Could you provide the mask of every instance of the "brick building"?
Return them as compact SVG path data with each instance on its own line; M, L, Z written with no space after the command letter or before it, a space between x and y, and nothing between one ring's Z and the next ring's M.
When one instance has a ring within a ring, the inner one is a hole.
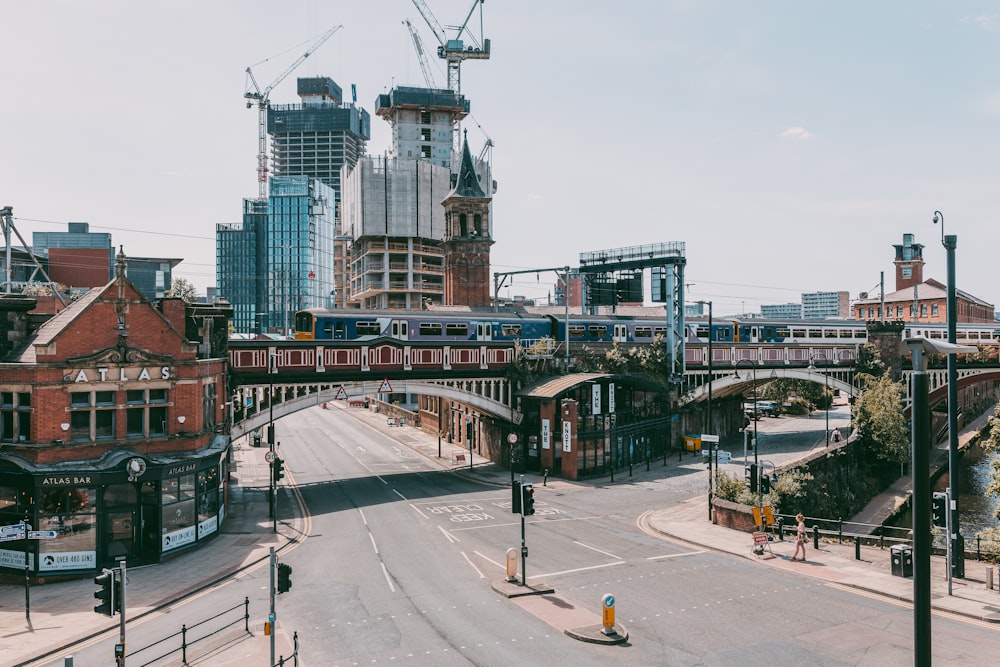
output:
M26 297L0 297L0 455L0 526L26 520L34 529L54 532L55 538L28 540L28 570L36 577L87 574L124 558L131 565L158 561L212 537L224 519L229 450L226 403L226 344L231 307L187 304L177 298L148 302L125 276L125 257L118 255L115 278L103 287L95 288L53 315L37 313L39 303ZM24 570L24 539L0 543L0 573Z

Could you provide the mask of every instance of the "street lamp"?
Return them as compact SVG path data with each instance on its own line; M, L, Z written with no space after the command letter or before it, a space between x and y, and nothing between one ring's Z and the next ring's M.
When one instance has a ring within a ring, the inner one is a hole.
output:
M964 540L959 531L959 493L958 466L959 450L957 412L958 408L957 377L957 360L955 354L947 354L947 386L949 446L949 486L951 490L951 498L950 518L952 550L952 576L964 578ZM947 298L946 302L947 340L949 344L956 344L957 307L955 269L955 253L957 246L957 235L944 235L944 215L939 211L934 211L933 224L941 223L941 241L946 250L947 264Z
M825 392L824 396L825 406L825 446L829 447L830 441L829 418L829 409L832 398L829 387L829 375L824 373L824 380ZM829 362L824 353L817 354L810 354L808 370L815 372L817 368L814 363L814 358L820 357Z
M696 301L695 303L708 306L708 387L706 427L711 434L713 427L712 416L712 393L713 371L713 313L711 301ZM714 477L713 476L713 457L712 452L710 449L709 460L709 490L708 494L709 514L709 519L712 519ZM718 473L716 460L715 465L715 473ZM717 451L718 445L716 442L714 450Z
M756 364L755 360L749 359L739 359L734 364L735 369L734 378L738 380L740 377L738 371L739 364L744 363L751 364L752 371L753 393L753 444L754 462L751 477L758 474L759 469L758 462L758 452L759 446L757 438L757 423L758 419L757 410L757 387ZM762 502L761 498L759 506L761 521L763 517ZM746 432L744 429L744 441L746 438ZM744 463L746 463L746 457L744 457Z

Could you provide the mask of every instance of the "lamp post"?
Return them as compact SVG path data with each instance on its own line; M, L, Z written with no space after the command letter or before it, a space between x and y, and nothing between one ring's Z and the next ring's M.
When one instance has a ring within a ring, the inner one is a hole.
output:
M824 372L824 382L825 392L824 396L825 406L825 446L829 447L830 441L829 418L829 410L832 399L829 387L829 375ZM817 369L814 363L814 358L820 357L828 361L824 353L810 354L810 363L807 370L816 371Z
M753 394L753 444L754 462L751 477L758 474L759 469L758 462L758 453L759 445L757 439L757 423L758 419L757 410L757 388L756 361L751 359L740 359L735 362L734 366L736 370L734 377L739 380L738 366L742 363L746 363L751 364L752 370ZM761 521L763 517L762 504L762 498L760 498L759 509ZM746 436L746 432L744 432L744 439ZM757 485L759 490L759 482ZM744 463L746 459L744 456Z
M958 434L957 413L958 407L956 354L948 354L947 359L947 385L949 448L949 485L951 492L950 518L952 551L952 576L964 579L964 539L960 533L959 526ZM956 344L957 307L955 269L955 253L957 246L957 235L944 235L944 215L939 211L934 211L933 224L941 223L941 241L946 250L947 264L947 298L946 303L947 343Z
M709 433L712 433L713 428L712 415L712 393L713 371L713 313L711 301L697 301L696 303L708 306L708 382L707 413L706 423ZM713 494L714 486L713 465L713 456L710 451L709 458L709 490L708 494L709 514L709 519L711 522L713 509ZM717 474L717 460L715 463L715 474ZM716 452L719 444L715 444L715 450Z

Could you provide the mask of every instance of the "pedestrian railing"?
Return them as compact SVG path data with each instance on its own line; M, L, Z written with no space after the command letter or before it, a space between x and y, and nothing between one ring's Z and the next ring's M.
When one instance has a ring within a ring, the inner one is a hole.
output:
M222 611L217 614L192 625L183 625L180 631L163 638L149 645L130 652L130 658L140 653L180 637L180 645L142 664L138 667L146 667L180 651L182 664L187 664L187 649L198 642L205 640L243 621L245 633L249 635L249 600L247 596L243 603ZM241 609L243 610L243 614L228 622L221 625L214 626L214 629L193 639L189 637L189 633L194 629L233 613Z

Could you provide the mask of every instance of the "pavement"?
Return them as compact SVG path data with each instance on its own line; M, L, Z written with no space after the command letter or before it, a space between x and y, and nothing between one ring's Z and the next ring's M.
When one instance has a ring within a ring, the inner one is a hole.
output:
M245 438L234 443L234 466L227 518L219 535L205 545L158 565L128 568L128 624L156 619L165 636L179 631L160 614L185 597L209 589L241 572L266 566L272 546L279 554L302 540L307 519L301 516L290 487L282 487L276 533L267 513L268 464L263 460L267 448L252 448ZM913 602L913 579L892 574L890 549L862 545L857 551L853 542L823 539L815 550L810 539L805 562L790 561L794 542L773 540L761 555L754 554L751 534L715 525L706 519L707 496L701 495L669 507L648 510L640 519L648 530L698 549L710 550L749 560L763 567L777 568L898 601ZM30 623L26 620L24 586L5 584L0 587L0 664L15 667L60 665L78 642L91 638L117 636L118 618L110 619L92 612L94 585L90 578L31 585ZM390 426L384 416L365 408L349 408L333 401L327 409L340 409L419 454L438 467L477 481L506 487L510 482L510 471L479 456L411 426ZM989 564L966 559L964 579L954 579L949 595L943 556L931 557L932 609L991 623L1000 623L1000 580ZM240 622L230 631L188 650L188 664L227 667L268 659L271 640L262 633L268 609L251 607L248 633ZM618 473L614 483L605 478L575 482L531 474L525 476L540 495L573 486L626 485L662 477L664 467L684 466L704 472L701 456L685 454L680 460L657 463L648 471L637 465L631 476ZM526 596L520 604L575 639L600 641L600 616L595 612L562 617L534 609L547 596ZM282 627L279 619L275 655L287 657L292 654L291 629ZM889 503L896 490L890 488L880 500ZM91 667L78 659L73 667Z

